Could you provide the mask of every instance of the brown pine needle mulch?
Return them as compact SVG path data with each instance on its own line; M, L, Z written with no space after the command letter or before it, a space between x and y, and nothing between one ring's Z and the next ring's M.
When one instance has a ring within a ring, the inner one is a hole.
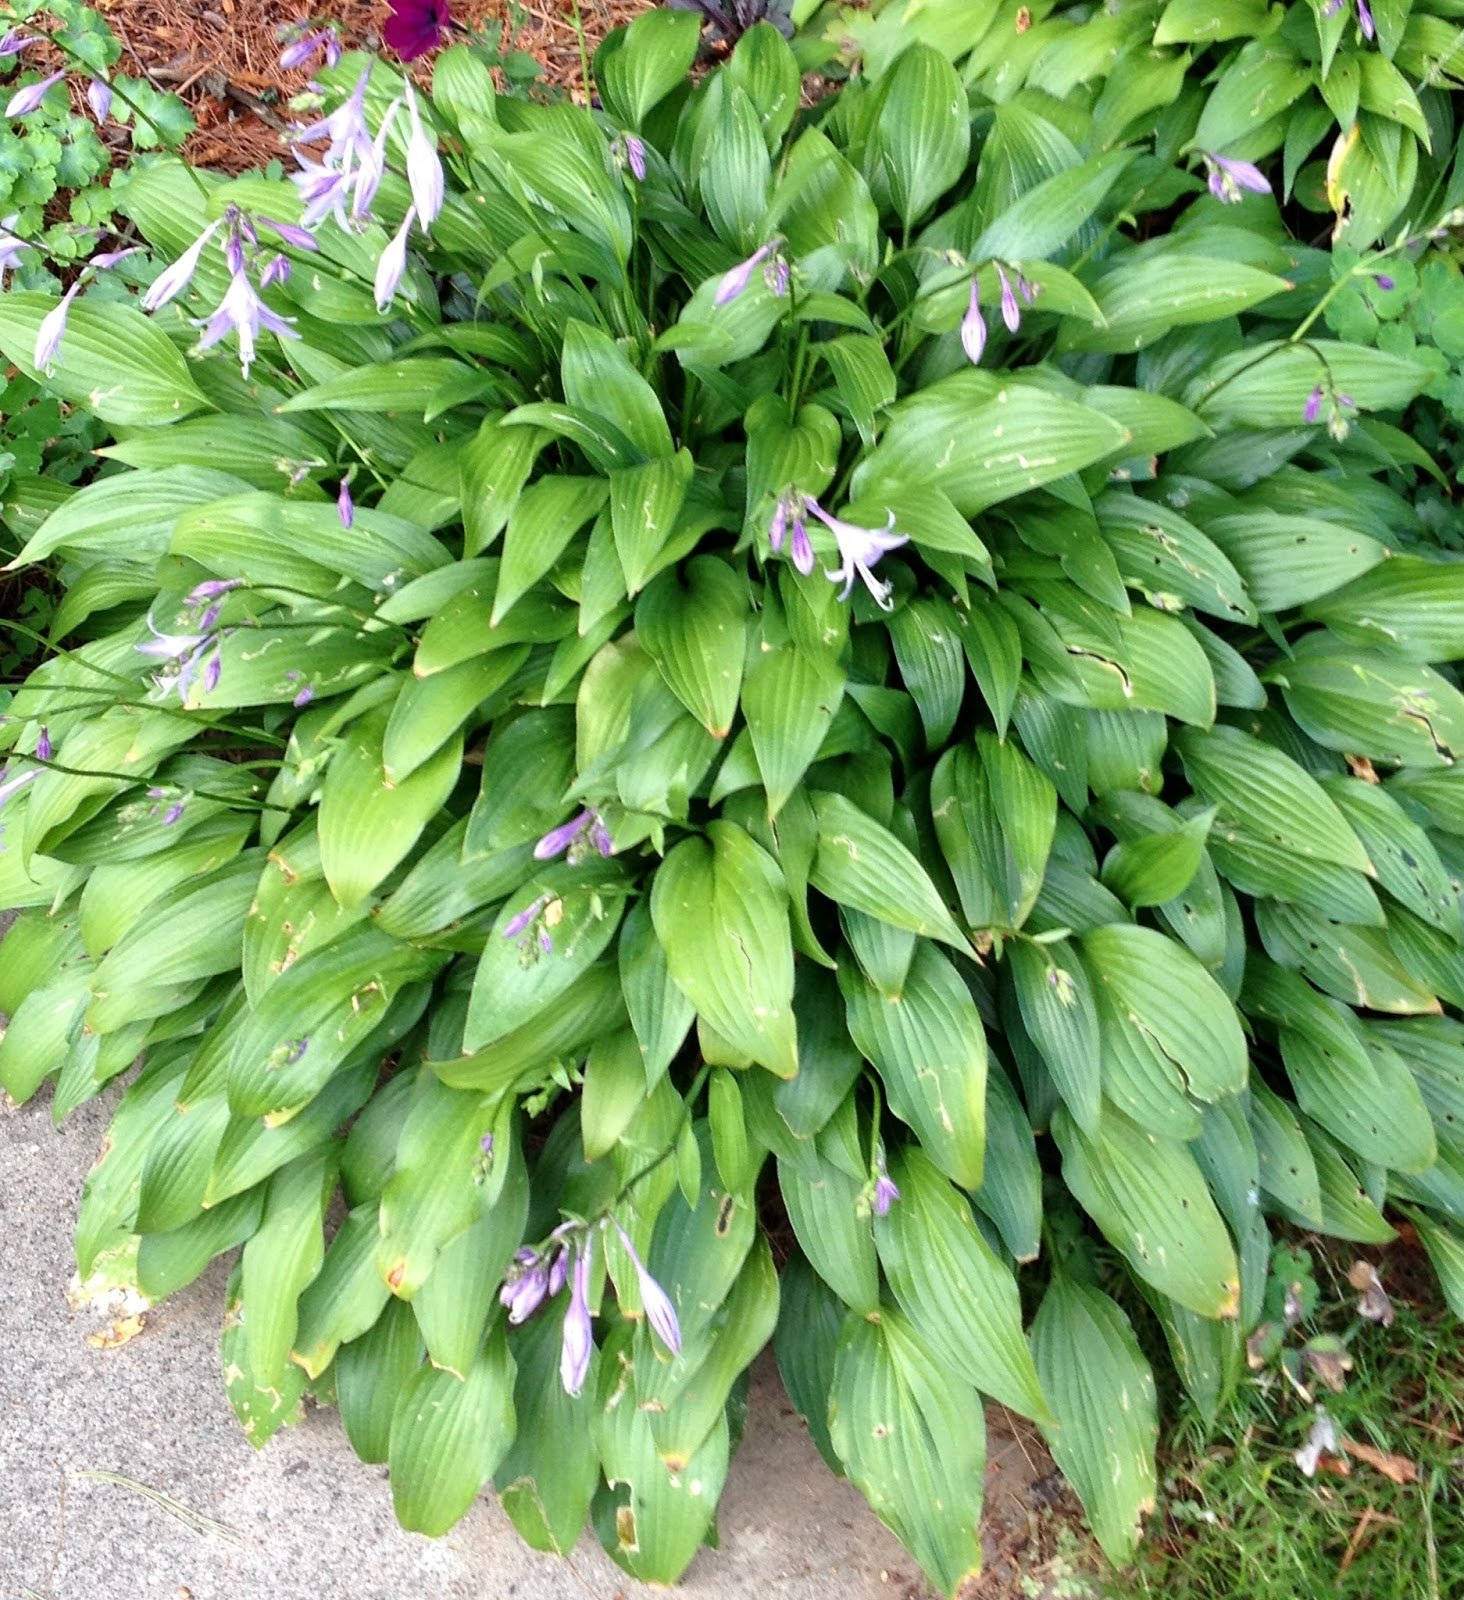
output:
M388 10L383 0L319 0L313 7L298 0L95 0L123 44L122 68L184 98L198 124L184 151L194 163L230 172L249 170L284 154L281 132L290 118L289 100L304 87L310 71L282 72L278 65L281 29L305 20L337 22L345 44L376 47ZM502 48L526 51L543 64L546 82L580 99L584 93L574 0L453 0L454 20L468 27L495 22L502 28ZM608 32L647 8L648 0L579 0L589 55Z

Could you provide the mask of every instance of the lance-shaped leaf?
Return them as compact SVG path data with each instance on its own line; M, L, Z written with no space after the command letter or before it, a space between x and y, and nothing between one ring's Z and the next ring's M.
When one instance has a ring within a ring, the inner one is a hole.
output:
M979 1522L984 1485L985 1425L979 1396L971 1386L955 1377L934 1357L903 1314L887 1309L873 1322L848 1314L836 1357L830 1414L830 1439L852 1482L860 1489L881 1521L891 1528L942 1593L952 1597L981 1565Z
M819 829L819 843L809 880L815 888L835 901L904 930L942 940L964 951L967 944L929 875L915 856L889 831L844 796L820 790L812 796Z
M377 1207L373 1201L355 1207L342 1222L326 1253L321 1267L299 1298L297 1327L290 1358L301 1366L309 1377L316 1380L333 1361L340 1346L365 1334L378 1320L391 1295L376 1269Z
M1231 1239L1193 1155L1183 1143L1147 1132L1113 1107L1106 1107L1100 1135L1086 1136L1062 1107L1053 1115L1052 1130L1062 1153L1064 1181L1110 1242L1127 1257L1135 1272L1161 1292L1206 1317L1235 1317L1239 1304L1239 1268Z
M811 1151L798 1164L778 1162L779 1184L793 1229L812 1267L846 1305L862 1315L874 1314L879 1308L879 1273L874 1240L867 1215L860 1215L861 1184L849 1175Z
M421 1368L423 1356L422 1339L410 1305L393 1298L365 1334L341 1348L334 1365L338 1404L342 1423L353 1449L363 1462L382 1463L388 1458L393 1413L398 1399L412 1375Z
M932 1351L952 1370L1008 1407L1042 1422L1049 1416L1022 1329L1020 1299L1014 1274L987 1245L973 1219L969 1203L918 1149L911 1147L892 1161L891 1172L901 1196L873 1226L880 1260L897 1301Z
M818 752L844 696L845 674L831 654L816 651L790 639L779 646L760 641L748 665L741 700L759 770L768 798L768 816L776 818Z
M1103 1088L1098 1010L1089 976L1076 949L1068 941L1037 943L1018 938L1005 947L1012 983L1025 1028L1046 1063L1059 1093L1080 1126L1093 1133L1099 1126Z
M636 633L675 695L716 739L726 738L736 712L746 650L745 640L750 598L747 582L724 561L711 557L695 557L676 572L662 574L643 593L636 607Z
M1245 1039L1235 1007L1218 983L1186 948L1157 931L1120 922L1089 931L1083 938L1083 952L1096 983L1104 987L1118 1010L1181 1069L1191 1093L1206 1102L1243 1089L1247 1080L1248 1062Z
M994 1060L987 1062L986 1139L988 1154L982 1185L971 1194L976 1207L994 1223L1008 1251L1018 1263L1035 1260L1040 1251L1042 1215L1042 1177L1031 1122L1004 1068Z
M1032 1328L1032 1346L1037 1369L1057 1423L1046 1435L1055 1460L1078 1494L1103 1550L1116 1565L1126 1564L1136 1549L1143 1514L1154 1509L1156 1494L1157 1405L1152 1374L1123 1310L1099 1290L1059 1275L1049 1287Z
M712 823L708 840L689 838L674 848L656 874L650 912L673 980L707 1024L742 1052L784 1078L797 1071L797 1039L792 1004L794 974L786 888L775 863L740 828L730 823Z
M972 997L952 965L930 942L919 942L904 989L897 997L886 996L848 959L839 964L839 983L845 998L849 1031L859 1049L879 1069L891 1110L918 1133L923 1148L939 1168L963 1187L973 1190L981 1185L984 1155L986 1040Z
M429 1364L419 1369L402 1388L392 1415L388 1456L393 1502L398 1521L409 1530L440 1536L462 1518L509 1448L516 1428L513 1394L514 1365L501 1324L491 1335L464 1379Z
M1414 766L1451 765L1464 750L1464 694L1433 668L1355 647L1323 649L1322 645L1268 670L1266 680L1280 685L1289 711L1304 731L1324 747L1390 764Z
M219 1354L227 1396L246 1437L256 1449L261 1449L280 1427L299 1422L303 1414L302 1397L306 1374L297 1366L288 1363L278 1383L273 1383L253 1369L250 1359L247 1312L242 1300L242 1269L236 1266L228 1282Z
M1250 1087L1249 1125L1254 1139L1259 1187L1304 1226L1320 1228L1322 1217L1320 1186L1314 1156L1292 1106L1256 1080Z
M1445 1301L1457 1319L1464 1322L1464 1231L1422 1211L1410 1210L1409 1215L1416 1228L1438 1277Z

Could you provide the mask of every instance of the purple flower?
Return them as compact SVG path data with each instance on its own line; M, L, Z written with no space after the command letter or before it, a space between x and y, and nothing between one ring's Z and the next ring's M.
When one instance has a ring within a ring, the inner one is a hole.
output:
M406 95L410 124L406 158L408 180L415 210L423 233L428 232L440 213L444 202L444 175L435 137L428 134L421 121L416 94L409 79L406 84Z
M167 827L172 827L183 817L186 801L179 800L168 807L161 820L162 826Z
M66 292L54 308L49 311L39 326L33 356L33 365L47 375L52 371L63 339L71 306L82 285L78 279Z
M370 75L370 67L364 69L350 95L335 111L315 123L295 131L292 141L296 146L312 144L324 138L329 142L318 165L302 162L302 172L292 176L304 204L302 224L308 231L333 212L343 229L366 216L381 175L381 162L365 116L365 97Z
M1356 0L1357 11L1359 26L1364 37L1370 41L1374 39L1376 30L1373 15L1366 0Z
M53 748L47 726L43 724L40 729L35 751L36 758L44 763L52 760Z
M17 56L37 41L34 37L23 35L18 28L11 28L0 39L0 59Z
M1385 274L1377 274L1375 277L1375 282L1378 288L1384 291L1392 291L1396 286L1396 282L1394 278Z
M562 1385L568 1394L577 1397L583 1389L594 1349L592 1324L588 1300L592 1240L586 1236L575 1258L571 1274L571 1296L563 1327L560 1371Z
M11 797L36 779L40 774L41 768L31 767L17 774L8 766L0 769L0 806L4 805Z
M893 1203L901 1198L901 1192L886 1170L884 1153L882 1148L877 1152L874 1187L871 1205L874 1216L882 1218L887 1215Z
M292 706L297 709L303 709L313 700L315 692L313 686L306 684L293 696Z
M973 364L979 364L986 344L987 336L987 327L980 309L979 286L977 279L973 274L967 310L961 324L960 337L966 355Z
M225 580L205 580L196 585L185 598L185 605L195 606L215 600L232 590L243 585L243 578L232 578Z
M1208 171L1208 186L1212 195L1223 204L1240 203L1245 190L1261 194L1271 194L1270 184L1258 168L1251 163L1214 154L1201 152Z
M817 561L807 532L806 515L809 499L796 490L791 490L779 497L769 528L769 546L776 553L780 553L791 524L790 558L797 571L806 576L812 572Z
M647 174L646 149L644 142L638 135L626 134L624 141L626 159L633 176L639 182L644 182Z
M404 61L413 60L439 46L451 25L452 20L447 0L389 0L390 15L383 29L383 41Z
M892 585L875 577L873 568L884 554L908 543L907 537L893 533L894 517L891 513L884 529L869 529L835 518L821 508L815 500L807 499L807 508L833 532L841 560L839 568L825 570L829 580L843 583L839 598L847 601L856 578L861 578L877 604L884 609L892 609L890 599Z
M89 258L87 265L95 271L108 270L115 267L122 261L132 256L143 253L142 247L129 247L121 250L101 252Z
M265 265L260 273L259 286L262 291L289 280L292 270L292 265L288 258L281 254L275 254Z
M534 858L541 861L552 859L568 851L571 863L583 858L588 852L586 847L593 847L603 858L613 854L613 843L598 811L592 808L587 808L570 820L542 836L534 848Z
M282 69L291 70L302 66L323 50L327 67L333 67L339 62L341 51L339 39L333 28L325 28L304 35L285 47L279 55L279 65Z
M518 1326L532 1316L555 1291L550 1288L549 1274L541 1257L532 1249L520 1248L515 1254L515 1264L510 1270L499 1293L500 1303L508 1309L508 1322Z
M104 123L110 114L113 97L112 87L102 79L91 79L86 94L88 104L98 123Z
M1003 321L1009 332L1015 333L1019 329L1021 315L1015 291L1001 264L997 262L996 271L1000 287L1000 308Z
M337 500L338 515L343 527L348 529L352 527L355 515L354 502L350 491L348 478L343 478L340 484Z
M651 1275L639 1257L624 1229L615 1221L616 1231L636 1273L641 1301L649 1324L673 1356L680 1353L682 1341L678 1318L669 1297L661 1286Z
M319 246L313 235L303 227L265 217L257 217L257 224L273 232L288 245L309 252L317 251Z
M271 311L262 301L242 270L233 271L228 289L214 313L202 323L204 330L199 343L199 350L211 348L231 332L236 333L241 364L246 378L255 359L258 335L264 330L282 337L299 337L290 321Z
M39 108L50 89L63 80L66 75L65 69L61 69L36 82L19 89L10 99L3 114L8 118L17 118L30 114Z
M781 241L776 239L760 247L748 258L723 275L714 296L713 305L719 307L725 305L738 298L746 289L755 271L780 248ZM786 293L786 271L781 292L770 281L769 286L776 293ZM770 266L776 267L777 259Z
M177 261L165 268L142 295L141 304L145 311L156 311L178 296L189 284L196 272L203 250L222 224L222 218L208 225Z
M556 1296L564 1286L568 1276L570 1255L567 1248L561 1247L556 1251L549 1268L549 1293L551 1297Z
M1304 408L1304 421L1308 424L1315 424L1319 419L1324 396L1323 387L1318 383L1308 395Z
M33 247L29 242L20 238L7 230L14 227L18 219L17 215L11 215L0 221L0 278L13 269L17 258L22 251Z
M378 311L384 313L389 309L406 269L408 239L411 227L416 217L415 205L408 209L400 227L384 249L378 263L375 278L374 291Z

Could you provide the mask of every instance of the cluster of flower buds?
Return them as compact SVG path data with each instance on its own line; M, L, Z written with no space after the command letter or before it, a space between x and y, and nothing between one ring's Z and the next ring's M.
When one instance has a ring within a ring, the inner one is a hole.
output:
M307 24L296 24L282 31L286 42L278 58L281 69L292 70L303 67L322 54L327 67L332 68L338 64L343 52L338 32L333 24L313 30Z
M557 1226L542 1249L519 1248L498 1295L512 1326L525 1322L570 1284L570 1301L565 1313L561 1352L561 1383L570 1396L577 1396L583 1388L594 1351L592 1319L588 1300L594 1236L592 1229L575 1221ZM680 1353L681 1335L678 1318L668 1295L646 1268L619 1222L613 1224L636 1274L640 1298L647 1322L672 1356Z
M876 577L873 569L883 555L908 543L907 536L893 533L895 519L892 512L884 528L873 530L830 515L813 497L791 488L779 497L768 530L769 547L780 554L786 540L789 544L789 555L796 569L805 576L814 571L815 557L807 529L807 517L811 514L833 533L841 564L824 572L831 581L842 584L839 600L848 600L856 579L861 579L879 607L891 610L892 585Z
M1243 199L1245 191L1268 195L1272 193L1271 186L1261 171L1252 163L1215 154L1201 152L1207 171L1207 182L1210 193L1223 204L1237 204Z
M1315 425L1326 412L1326 427L1331 437L1338 442L1345 440L1350 432L1352 419L1349 414L1357 411L1356 401L1348 394L1340 393L1329 383L1325 386L1319 382L1309 394L1303 409L1303 419L1309 425Z
M565 854L570 865L578 864L593 852L604 858L614 854L614 844L600 813L595 808L587 808L568 821L543 835L537 843L533 853L536 860L545 861Z
M999 306L1003 322L1010 334L1017 332L1020 326L1023 306L1031 307L1036 297L1039 287L1027 279L1014 267L1009 270L998 261L995 268L1000 288ZM981 309L978 277L973 273L967 309L960 326L960 336L964 351L973 364L979 364L987 342L987 326Z
M611 158L616 167L622 170L628 169L637 182L644 182L647 174L646 147L644 142L639 136L628 133L619 133L611 143Z
M760 267L765 285L774 296L783 297L789 293L791 264L783 251L784 240L776 237L754 251L750 256L723 275L715 292L713 302L715 306L721 307L737 299L748 288L754 274Z
M195 613L191 630L185 633L168 633L157 628L150 613L145 620L152 637L135 646L140 654L163 663L155 680L158 690L165 694L175 691L186 706L195 683L201 683L204 694L210 693L219 685L222 669L221 641L231 630L218 628L224 594L242 585L243 579L206 580L196 586L185 599L185 607Z
M502 933L502 938L518 941L521 954L526 964L534 962L540 953L547 954L553 950L552 931L563 918L563 903L556 895L545 893L540 895L508 922Z
M19 118L33 113L40 108L50 90L67 77L68 69L63 67L17 89L7 102L3 115L8 118ZM113 99L113 90L105 79L94 77L89 81L86 94L87 103L98 123L104 123L109 115ZM0 59L17 57L42 40L39 36L23 34L18 28L11 28L0 39Z

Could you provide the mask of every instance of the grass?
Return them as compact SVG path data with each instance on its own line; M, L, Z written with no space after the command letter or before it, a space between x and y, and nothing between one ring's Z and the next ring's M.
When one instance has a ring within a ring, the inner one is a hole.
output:
M1391 1328L1358 1321L1345 1275L1353 1253L1345 1247L1313 1248L1323 1309L1293 1340L1318 1332L1344 1337L1355 1365L1342 1392L1321 1395L1339 1436L1380 1452L1401 1483L1361 1459L1325 1457L1315 1478L1304 1477L1293 1456L1310 1431L1313 1411L1276 1369L1246 1381L1207 1439L1197 1418L1182 1408L1172 1420L1163 1457L1160 1505L1133 1569L1106 1584L1109 1600L1460 1600L1464 1595L1464 1342L1458 1324L1443 1307L1416 1247L1400 1241L1376 1264L1397 1312Z

